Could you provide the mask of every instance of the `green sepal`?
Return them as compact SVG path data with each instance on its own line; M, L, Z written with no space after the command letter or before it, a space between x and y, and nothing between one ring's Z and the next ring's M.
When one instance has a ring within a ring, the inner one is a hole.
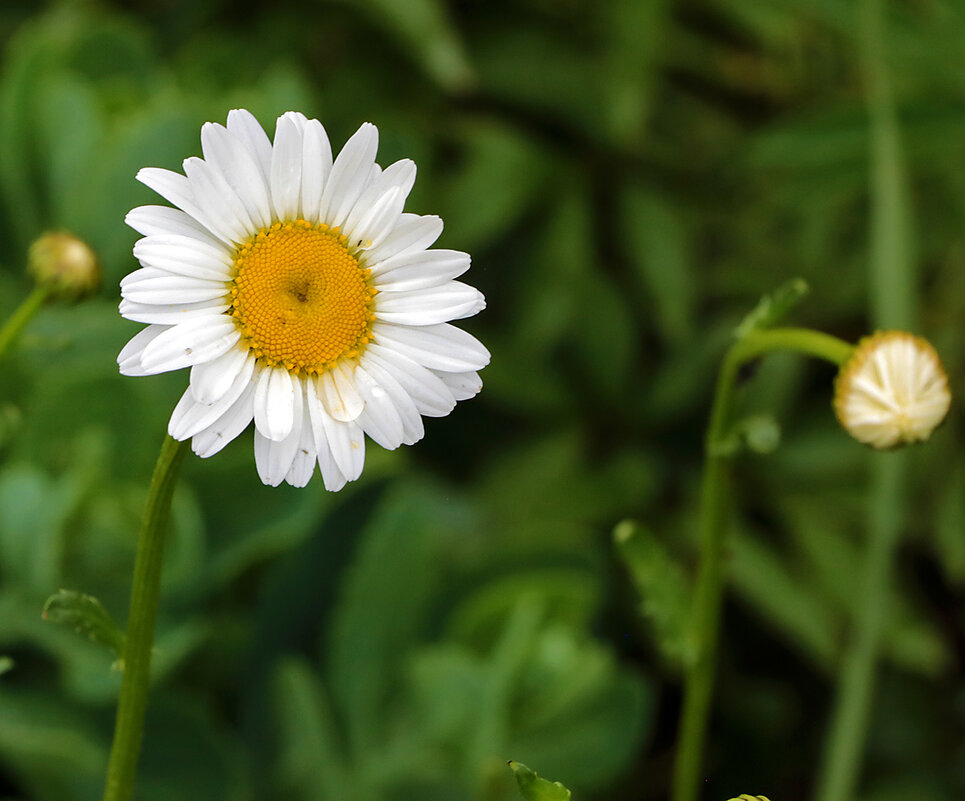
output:
M629 572L638 595L641 614L651 622L659 649L668 662L676 667L686 667L693 663L695 653L690 637L690 601L692 590L687 574L651 531L632 521L623 521L615 527L613 536L620 555Z
M86 635L93 643L109 647L120 661L123 657L125 642L125 635L97 598L78 592L63 589L46 600L42 615L43 619L57 624L69 626L79 633Z
M521 793L525 801L568 801L571 797L570 791L558 782L551 782L540 777L525 765L511 760L508 765L513 770Z
M747 314L735 330L736 339L742 339L755 330L772 327L790 312L810 291L809 285L802 279L794 278L782 285L772 292L764 295L752 311Z

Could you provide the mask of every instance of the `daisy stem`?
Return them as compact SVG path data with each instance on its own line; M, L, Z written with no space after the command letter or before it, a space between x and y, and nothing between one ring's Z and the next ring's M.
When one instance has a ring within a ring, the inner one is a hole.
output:
M0 357L2 357L8 348L26 325L30 321L49 295L49 288L42 286L37 286L25 299L3 326L0 330Z
M104 796L104 801L129 801L132 795L146 709L152 651L160 588L164 549L172 495L179 466L185 453L184 444L166 435L155 467L138 544L134 573L126 643L123 655L123 675Z
M701 764L713 686L724 579L723 558L727 526L730 473L732 450L719 447L727 438L733 412L737 380L742 366L773 351L795 351L840 365L851 355L854 346L835 337L807 329L794 328L754 329L733 344L724 359L717 381L714 400L705 443L705 459L701 491L699 525L699 563L690 621L689 637L693 656L685 671L683 708L681 714L673 782L672 801L696 801L702 781Z

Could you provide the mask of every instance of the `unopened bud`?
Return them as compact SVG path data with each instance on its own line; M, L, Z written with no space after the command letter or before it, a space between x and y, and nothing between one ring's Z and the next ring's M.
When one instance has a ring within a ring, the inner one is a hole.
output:
M902 331L885 331L862 339L849 359L843 364L835 383L834 409L839 422L856 440L879 449L887 449L927 439L946 416L951 400L947 374L934 348L924 339Z
M75 301L94 292L99 286L101 274L100 265L94 252L80 239L66 232L49 232L40 236L30 247L28 255L28 272L40 286L44 286L55 296Z

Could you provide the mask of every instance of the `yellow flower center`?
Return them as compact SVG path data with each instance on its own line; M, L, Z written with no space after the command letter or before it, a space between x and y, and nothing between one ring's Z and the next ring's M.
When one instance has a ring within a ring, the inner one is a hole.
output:
M369 272L346 247L346 238L337 229L300 220L276 224L261 231L239 249L234 261L235 277L230 291L232 304L231 313L239 322L244 343L268 366L284 365L290 371L316 374L329 368L342 359L357 356L363 346L370 341L375 289L368 285Z

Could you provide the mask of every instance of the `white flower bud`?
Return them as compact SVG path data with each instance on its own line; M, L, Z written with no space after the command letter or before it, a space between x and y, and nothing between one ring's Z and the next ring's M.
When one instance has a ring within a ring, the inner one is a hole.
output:
M857 440L878 449L887 449L927 439L946 416L951 400L947 374L934 348L925 340L903 331L886 331L877 333L861 340L850 358L843 364L835 383L834 409L839 422Z

